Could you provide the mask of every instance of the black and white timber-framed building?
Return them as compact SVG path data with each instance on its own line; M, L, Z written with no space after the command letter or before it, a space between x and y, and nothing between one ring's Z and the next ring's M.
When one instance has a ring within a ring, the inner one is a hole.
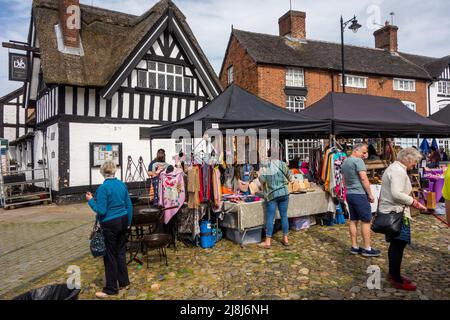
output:
M146 165L150 162L151 154L155 155L158 148L165 148L169 157L175 153L175 143L171 140L155 140L150 144L149 139L140 139L140 129L164 124L182 119L198 110L219 95L222 89L215 73L189 27L184 16L171 0L161 0L141 16L136 16L79 4L79 0L33 0L28 40L28 46L39 50L28 51L31 73L24 87L24 107L33 115L26 120L33 128L33 168L48 164L50 172L52 189L58 199L78 198L103 181L98 166L92 166L92 144L107 144L120 145L121 172L118 177L125 174L127 156L131 156L136 162L141 155ZM80 7L81 19L80 29L70 30L63 26L70 6Z

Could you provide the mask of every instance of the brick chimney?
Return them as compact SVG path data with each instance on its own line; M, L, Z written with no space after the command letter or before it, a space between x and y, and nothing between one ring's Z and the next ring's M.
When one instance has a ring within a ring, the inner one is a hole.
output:
M60 24L63 36L63 41L65 46L71 48L80 48L80 39L81 17L81 13L79 4L79 0L58 0L59 4L59 14Z
M397 52L398 50L398 40L397 35L398 31L398 27L393 25L390 25L389 22L386 22L384 27L374 32L375 42L376 49L377 48L388 50L391 52Z
M306 39L306 13L301 11L296 11L290 10L284 15L279 19L279 28L280 36L289 36L293 38L300 39Z

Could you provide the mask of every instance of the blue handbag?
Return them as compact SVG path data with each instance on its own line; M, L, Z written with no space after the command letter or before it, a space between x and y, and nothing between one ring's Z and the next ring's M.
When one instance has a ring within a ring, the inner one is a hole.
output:
M106 255L106 249L103 232L101 227L98 221L98 219L96 219L90 238L90 248L91 252L94 257L102 257Z

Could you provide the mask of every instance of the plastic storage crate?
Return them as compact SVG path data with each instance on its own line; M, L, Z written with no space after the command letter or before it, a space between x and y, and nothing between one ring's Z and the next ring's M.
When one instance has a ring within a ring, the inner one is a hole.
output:
M242 231L240 230L227 228L225 233L225 237L230 240L238 244L245 245L249 244L260 243L262 240L262 233L263 227L258 227L256 228L249 229Z

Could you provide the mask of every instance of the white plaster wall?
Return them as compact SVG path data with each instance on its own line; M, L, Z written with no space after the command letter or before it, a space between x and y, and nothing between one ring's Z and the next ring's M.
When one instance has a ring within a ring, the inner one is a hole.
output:
M69 129L70 133L70 187L89 185L90 155L89 143L96 142L100 143L105 142L118 143L122 143L122 155L123 177L125 177L128 156L130 155L136 165L141 155L147 168L150 161L150 144L149 140L139 140L139 127L153 127L153 125L123 124L98 124L70 123ZM170 140L154 140L152 148L154 157L158 148L164 148L168 156L172 157L175 152L175 144ZM103 180L98 168L92 169L92 185L101 184ZM120 169L115 176L120 178Z
M58 124L53 124L46 129L46 134L40 130L36 130L34 138L34 168L37 169L43 168L45 165L38 164L39 160L44 160L44 163L47 162L48 172L51 189L55 191L59 191L59 160L59 153ZM44 170L35 170L35 179L39 179L44 177ZM44 147L44 135L47 148L47 155L45 154ZM45 187L44 183L37 183L36 186ZM53 132L55 133L54 140L51 140L52 135L50 134ZM52 153L54 153L54 157L52 157Z
M49 169L50 181L52 188L52 190L59 191L59 160L58 162L59 156L59 130L57 122L56 124L52 125L47 128L47 132L46 136L48 165ZM52 133L54 133L53 141L52 138Z
M434 82L432 86L430 88L430 106L431 114L433 114L437 112L442 108L443 108L449 104L450 104L450 97L438 97L438 82Z
M44 135L42 131L40 130L36 130L35 133L33 141L34 159L34 169L43 168L43 165L42 165L38 163L39 161L44 159L44 154L43 150L44 146ZM36 169L34 178L37 179L43 178L43 171L39 170L37 170ZM45 185L42 183L38 183L35 185L42 187Z

